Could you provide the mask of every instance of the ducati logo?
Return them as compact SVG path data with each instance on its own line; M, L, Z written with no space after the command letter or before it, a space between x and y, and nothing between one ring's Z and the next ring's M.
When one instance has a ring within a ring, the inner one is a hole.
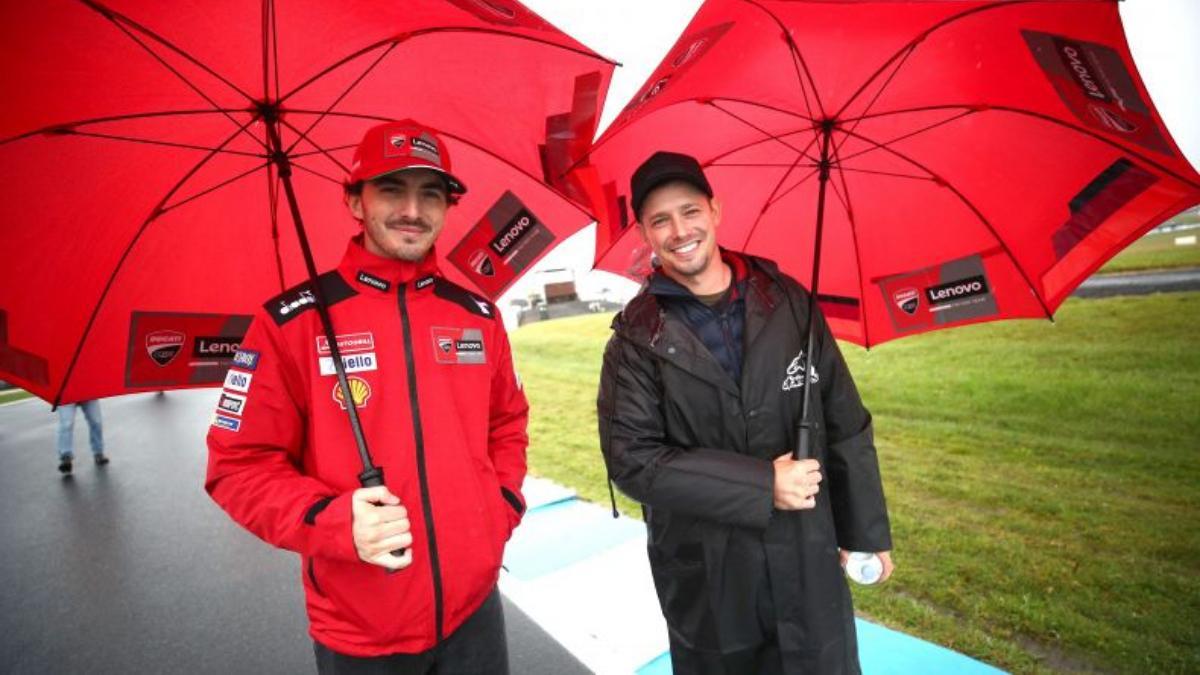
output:
M893 295L893 300L899 309L910 315L915 315L920 303L920 293L915 289L910 287L897 290Z
M174 360L181 350L186 339L186 335L181 332L170 330L159 330L147 334L145 340L145 346L150 357L158 366L164 367Z
M708 41L708 37L701 37L691 43L687 49L674 59L673 66L677 68L683 65L694 57L693 56L703 48Z
M437 337L437 344L441 351L447 354L449 354L453 346L453 341L450 337L442 336Z
M486 252L480 249L471 254L468 263L472 269L482 276L491 277L495 275L495 270L490 258Z
M402 134L395 134L389 137L389 142L393 147L398 149L402 149L407 139L406 135Z

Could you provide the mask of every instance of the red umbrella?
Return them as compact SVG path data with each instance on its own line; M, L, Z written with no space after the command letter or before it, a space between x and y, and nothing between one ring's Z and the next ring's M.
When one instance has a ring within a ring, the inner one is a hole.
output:
M1116 3L1110 0L1034 1L708 0L656 71L575 171L590 184L599 217L596 267L637 278L649 267L629 206L629 176L655 150L681 151L699 158L725 208L718 238L722 246L775 258L786 272L812 284L836 337L866 346L943 327L1004 318L1049 317L1081 282L1126 245L1168 217L1200 201L1200 178L1175 145L1151 103L1126 45Z
M1171 141L1133 66L1114 0L1041 1L707 0L671 52L576 170L588 183L599 218L596 266L635 277L645 272L648 263L630 211L629 178L638 165L659 149L698 157L724 206L717 239L723 246L776 259L785 271L810 284L836 336L867 346L923 331L1003 318L1049 317L1077 285L1117 251L1168 216L1200 201L1200 178ZM810 553L775 547L776 591L796 599L828 586L829 574ZM805 640L831 620L824 604L798 601L779 623L784 659L813 657ZM798 518L801 540L817 541L828 512L807 512ZM811 457L807 436L810 387L806 387L796 454ZM804 354L813 359L812 335Z
M438 130L469 192L451 212L438 247L447 276L494 298L553 244L592 221L569 181L552 180L583 153L592 138L614 66L513 0L418 0L371 2L341 0L158 2L143 0L50 0L0 6L0 92L5 103L0 128L0 376L55 404L135 391L220 384L253 306L308 277L308 269L333 267L356 227L342 203L342 184L363 131L383 120L411 117ZM518 228L500 253L486 244ZM314 261L307 259L302 216Z

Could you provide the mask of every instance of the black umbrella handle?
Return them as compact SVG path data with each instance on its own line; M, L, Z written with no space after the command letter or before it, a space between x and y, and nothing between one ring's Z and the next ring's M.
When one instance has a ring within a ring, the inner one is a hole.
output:
M793 459L798 460L814 457L814 430L817 423L813 420L811 407L813 383L811 375L816 369L816 326L819 308L819 285L826 191L827 184L830 178L830 147L832 134L835 124L830 120L821 121L822 145L819 178L819 186L813 254L813 267L809 293L808 321L805 332L807 334L802 376L804 381L801 418L798 429L796 446L793 451Z
M369 469L365 470L359 474L359 479L361 487L377 487L385 485L382 468L373 466ZM401 548L390 551L391 555L395 557L402 557L406 552L406 548ZM396 570L389 570L390 573Z
M351 430L364 470L359 476L360 484L364 487L384 486L383 473L372 461L343 362L323 289L320 283L291 179L292 169L289 158L283 149L277 125L277 110L264 108L262 115L268 131L271 160L276 164L293 221L312 289L316 307L329 348ZM407 550L402 548L391 551L391 556L402 557Z

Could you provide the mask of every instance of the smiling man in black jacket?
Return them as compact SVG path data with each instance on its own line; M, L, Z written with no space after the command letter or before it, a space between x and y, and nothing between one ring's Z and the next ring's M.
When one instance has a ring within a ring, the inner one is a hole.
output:
M851 599L841 567L847 551L879 551L885 580L892 572L890 531L868 413L825 322L818 314L817 357L805 378L802 345L810 295L769 261L720 249L715 242L723 211L697 161L689 156L659 151L640 167L632 178L632 202L642 234L659 263L645 287L616 318L604 358L598 403L601 444L610 476L620 489L643 505L648 526L650 565L668 629L675 673L859 673ZM805 386L816 386L817 445L814 459L792 460L791 455Z

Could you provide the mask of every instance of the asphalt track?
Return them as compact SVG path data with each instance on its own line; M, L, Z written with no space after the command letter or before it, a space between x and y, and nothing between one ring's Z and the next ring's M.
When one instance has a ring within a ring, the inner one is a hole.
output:
M1176 292L1200 290L1200 268L1183 268L1177 269L1130 273L1098 275L1089 278L1075 291L1074 295L1083 298L1111 297L1121 295L1142 295L1161 292Z
M215 673L315 673L300 588L298 556L266 545L231 522L203 491L206 424L218 392L210 389L120 397L103 401L105 441L112 463L101 470L91 464L83 418L76 420L75 473L70 479L59 478L55 451L56 419L45 402L31 400L0 406L0 630L0 673ZM568 675L589 671L511 603L505 602L512 673Z

